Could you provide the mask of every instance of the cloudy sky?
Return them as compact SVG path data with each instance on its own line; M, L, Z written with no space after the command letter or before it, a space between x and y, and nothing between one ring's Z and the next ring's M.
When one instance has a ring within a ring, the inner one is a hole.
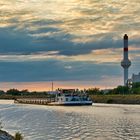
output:
M123 70L120 65L120 61L122 60L122 50L123 44L122 37L126 32L129 36L129 47L132 64L129 74L131 78L132 73L138 73L140 69L140 4L139 0L71 0L0 0L0 89L14 88L34 90L43 90L50 89L51 81L54 81L56 87L67 87L72 88L81 87L79 88L95 87L108 88L123 84Z

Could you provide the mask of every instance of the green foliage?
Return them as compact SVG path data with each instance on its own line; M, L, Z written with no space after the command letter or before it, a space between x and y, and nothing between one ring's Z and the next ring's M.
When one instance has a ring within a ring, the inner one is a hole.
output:
M23 140L23 137L21 133L20 132L16 132L14 139L15 140Z
M20 91L16 89L11 89L7 90L6 94L13 95L19 95L20 93Z
M140 82L136 83L131 84L133 85L127 86L118 86L118 87L113 89L109 91L109 94L140 94Z
M2 95L6 93L2 90L0 90L0 95Z
M140 87L136 88L132 88L132 93L135 94L140 94Z
M107 102L108 103L110 104L114 102L114 100L112 99L108 99Z
M133 85L123 86L119 86L113 89L101 90L100 89L95 87L96 88L91 88L82 90L76 89L76 92L81 93L87 93L89 95L106 95L123 94L140 94L140 82L136 83L131 84ZM26 88L25 90L21 90L21 91L17 89L11 89L7 90L7 92L5 92L1 90L0 91L0 98L13 99L14 97L17 98L17 96L26 97L44 98L49 97L53 97L56 95L51 95L46 92L48 91L39 92L35 91L33 92L29 92ZM62 89L58 89L58 91L60 90Z
M19 96L35 96L33 97L40 96L44 96L48 95L47 92L39 92L33 91L35 92L29 92L26 88L25 90L21 90L21 91L17 89L11 89L7 90L7 91L5 95Z
M136 82L138 83L133 83L132 85L132 89L131 90L133 91L130 91L134 94L140 94L140 82Z
M125 86L119 86L113 90L114 94L128 94L129 92L129 87Z
M91 88L87 90L86 89L86 93L88 93L88 95L94 95L99 94L103 94L102 90L101 92L99 88Z
M140 86L140 82L137 82L132 84L132 88L139 88Z
M1 121L0 124L0 130L3 128L2 123Z

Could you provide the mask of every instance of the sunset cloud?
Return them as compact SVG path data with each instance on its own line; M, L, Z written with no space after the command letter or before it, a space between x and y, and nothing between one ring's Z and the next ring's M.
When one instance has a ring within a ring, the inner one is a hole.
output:
M0 70L1 74L0 79L1 82L14 82L18 81L23 82L31 82L55 80L57 81L80 80L94 80L103 83L103 75L108 77L112 76L117 78L122 76L122 70L120 66L120 62L122 59L122 50L123 44L122 37L126 32L129 36L129 43L130 57L132 60L132 68L130 69L131 73L139 71L140 49L140 7L139 0L108 0L104 1L90 0L86 0L82 1L78 0L22 0L18 1L12 0L0 0L0 60L1 66ZM20 76L16 79L16 74Z

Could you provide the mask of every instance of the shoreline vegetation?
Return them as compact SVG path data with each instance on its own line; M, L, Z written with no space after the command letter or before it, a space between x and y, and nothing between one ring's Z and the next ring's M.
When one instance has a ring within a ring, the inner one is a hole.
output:
M15 133L15 136L10 135L9 133L3 130L0 130L0 140L23 140L23 137L21 133L19 132Z
M132 95L90 95L90 97L94 104L95 103L100 103L115 104L140 104L140 95L134 94ZM20 98L48 98L48 96L39 96L41 97L37 96L38 97L34 96L0 96L0 99L3 100L12 100Z
M130 85L126 86L119 86L113 89L108 89L102 90L98 88L92 88L81 90L77 89L74 91L80 94L87 93L87 95L91 98L94 103L100 103L117 104L140 104L140 82L136 83L134 83ZM20 98L54 98L55 96L54 94L50 94L46 91L40 92L33 91L35 92L31 92L27 90L22 90L20 91L16 89L10 89L6 91L0 90L0 99L14 100ZM60 90L62 89L58 89L56 90Z
M7 132L2 130L0 130L0 140L15 140L15 138Z
M16 136L13 136L6 131L2 130L3 128L2 122L0 122L0 140L23 140L23 137L21 133L20 132L16 132L15 135Z
M140 95L132 94L134 95L94 95L90 96L94 103L100 103L115 104L140 104Z

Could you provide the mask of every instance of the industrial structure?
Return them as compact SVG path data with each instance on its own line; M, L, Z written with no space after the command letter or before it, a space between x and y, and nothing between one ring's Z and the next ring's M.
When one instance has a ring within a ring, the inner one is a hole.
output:
M132 83L135 83L140 82L140 73L136 74L133 74L131 79Z
M131 62L128 57L128 38L127 34L125 34L123 40L124 38L123 42L124 41L123 56L123 60L121 62L121 66L123 67L124 71L124 86L127 86L128 76L128 69L131 65Z

